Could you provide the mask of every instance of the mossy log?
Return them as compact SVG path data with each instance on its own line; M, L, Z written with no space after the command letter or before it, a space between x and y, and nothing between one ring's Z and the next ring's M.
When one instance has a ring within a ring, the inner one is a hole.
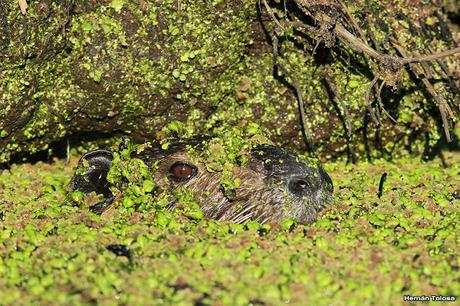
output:
M216 3L203 2L183 4L178 1L82 1L30 1L26 14L21 14L17 1L2 1L1 8L2 36L0 94L0 143L1 160L5 160L13 153L22 151L33 152L44 149L52 142L79 131L106 132L139 130L146 134L157 132L164 124L173 120L185 121L192 110L205 118L221 98L231 93L232 77L238 72L231 68L246 54L253 39L252 27L256 17L251 2L235 1Z
M217 134L235 126L240 127L249 135L253 134L255 123L271 135L274 140L302 149L303 142L297 100L303 97L304 120L320 155L327 158L347 153L354 159L363 156L385 156L404 151L421 152L439 142L442 135L442 121L423 84L414 80L412 71L405 72L397 90L393 91L382 85L379 106L397 120L397 125L383 115L377 125L372 120L366 102L366 92L374 76L376 62L371 63L361 54L328 34L325 24L317 23L318 31L302 32L292 27L289 31L278 32L279 50L276 61L273 55L273 39L278 20L292 21L302 14L301 5L295 1L284 10L283 1L263 2L244 0L222 1L164 1L146 0L130 1L118 0L64 1L42 0L22 1L10 0L0 2L0 162L6 162L15 154L28 154L44 150L52 143L82 132L97 133L124 133L147 139L162 137L161 132L173 131L182 135ZM395 8L388 2L366 6L363 1L355 1L347 6L354 17L365 15L364 20L372 20L371 27L363 29L370 43L388 44L390 36L397 33L406 41L401 46L409 52L429 46L433 53L458 43L458 35L439 5L425 4L423 22L415 19L414 24L430 26L425 34L410 34L411 19L393 17L394 9L400 9L402 16L408 16L407 7ZM435 80L436 91L452 105L458 98L450 87L458 87L459 59L454 56L428 69ZM326 2L318 11L331 13ZM283 72L277 62L283 64Z

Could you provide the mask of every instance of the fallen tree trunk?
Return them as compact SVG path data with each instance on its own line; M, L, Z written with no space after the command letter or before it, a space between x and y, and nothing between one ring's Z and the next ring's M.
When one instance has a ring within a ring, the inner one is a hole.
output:
M200 117L207 117L223 96L232 94L233 88L223 86L237 73L232 68L240 62L255 39L252 29L257 21L253 7L249 1L231 1L227 3L213 4L202 2L184 5L176 1L139 1L132 3L121 1L84 1L73 5L71 1L33 1L22 15L16 1L6 3L2 1L1 8L2 36L0 94L0 161L8 160L10 154L22 151L33 152L44 149L51 143L78 131L106 132L139 130L146 134L153 134L171 120L186 121L192 108L200 113Z
M399 152L425 153L443 141L442 132L450 141L450 121L458 116L459 56L454 52L426 61L411 61L407 59L447 52L457 47L459 34L435 1L420 7L422 19L416 20L408 7L395 7L390 3L356 1L349 3L338 1L213 1L209 2L96 0L83 2L46 0L29 2L27 9L23 1L0 2L1 41L0 84L0 163L19 153L31 153L46 149L52 143L79 132L104 133L120 132L150 139L163 137L163 132L171 131L186 135L223 133L236 125L250 131L254 121L270 132L275 140L301 149L305 143L325 159L346 154L353 160L366 156L390 156Z

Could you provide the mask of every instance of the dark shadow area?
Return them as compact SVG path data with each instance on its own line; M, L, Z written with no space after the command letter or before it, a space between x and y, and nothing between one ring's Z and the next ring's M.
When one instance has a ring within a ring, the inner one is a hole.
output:
M50 163L55 158L63 159L67 157L67 151L68 147L72 148L80 146L86 142L94 142L100 144L102 148L106 146L105 141L116 136L122 136L126 134L120 132L112 133L88 132L79 132L71 135L61 140L51 143L47 149L32 154L25 152L17 153L12 156L9 162L0 164L0 170L10 169L12 164L16 164L29 163L34 164L41 161L42 162Z
M447 14L448 18L451 22L459 27L460 27L460 12L455 13L453 12L448 12Z
M445 160L443 153L445 151L460 151L460 143L458 135L451 131L451 135L452 141L448 143L444 134L444 129L441 123L438 122L437 128L442 137L438 140L434 146L429 146L429 141L430 141L428 133L425 133L425 149L423 153L422 158L424 161L428 161L432 160L436 157L440 158L444 167L450 167Z

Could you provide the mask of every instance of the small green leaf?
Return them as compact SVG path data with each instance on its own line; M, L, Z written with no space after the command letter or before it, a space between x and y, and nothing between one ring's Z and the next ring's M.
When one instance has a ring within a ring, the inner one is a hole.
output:
M155 186L154 182L150 180L144 180L143 183L143 188L144 192L148 193L152 192Z
M348 87L353 89L354 88L358 88L360 86L360 82L357 80L350 80L348 84Z
M112 0L110 4L110 7L114 9L117 13L118 12L122 9L124 4L124 0Z
M176 78L176 79L180 77L180 75L181 75L179 70L178 69L174 69L172 73L174 78Z
M87 32L91 30L93 27L92 22L88 21L84 21L86 22L83 22L82 27L83 30Z

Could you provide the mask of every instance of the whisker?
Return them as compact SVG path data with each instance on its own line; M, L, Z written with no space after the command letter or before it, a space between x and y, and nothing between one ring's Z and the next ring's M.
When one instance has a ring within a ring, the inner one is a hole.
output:
M255 206L256 205L252 204L245 207L245 208L241 210L237 210L236 212L239 212L235 215L231 215L230 219L232 220L236 220L243 215L249 210L253 209ZM251 213L252 215L252 212Z
M243 218L239 219L238 218L235 222L239 224L245 223L247 221L252 218L253 214L253 212L251 212L248 214L243 216Z

